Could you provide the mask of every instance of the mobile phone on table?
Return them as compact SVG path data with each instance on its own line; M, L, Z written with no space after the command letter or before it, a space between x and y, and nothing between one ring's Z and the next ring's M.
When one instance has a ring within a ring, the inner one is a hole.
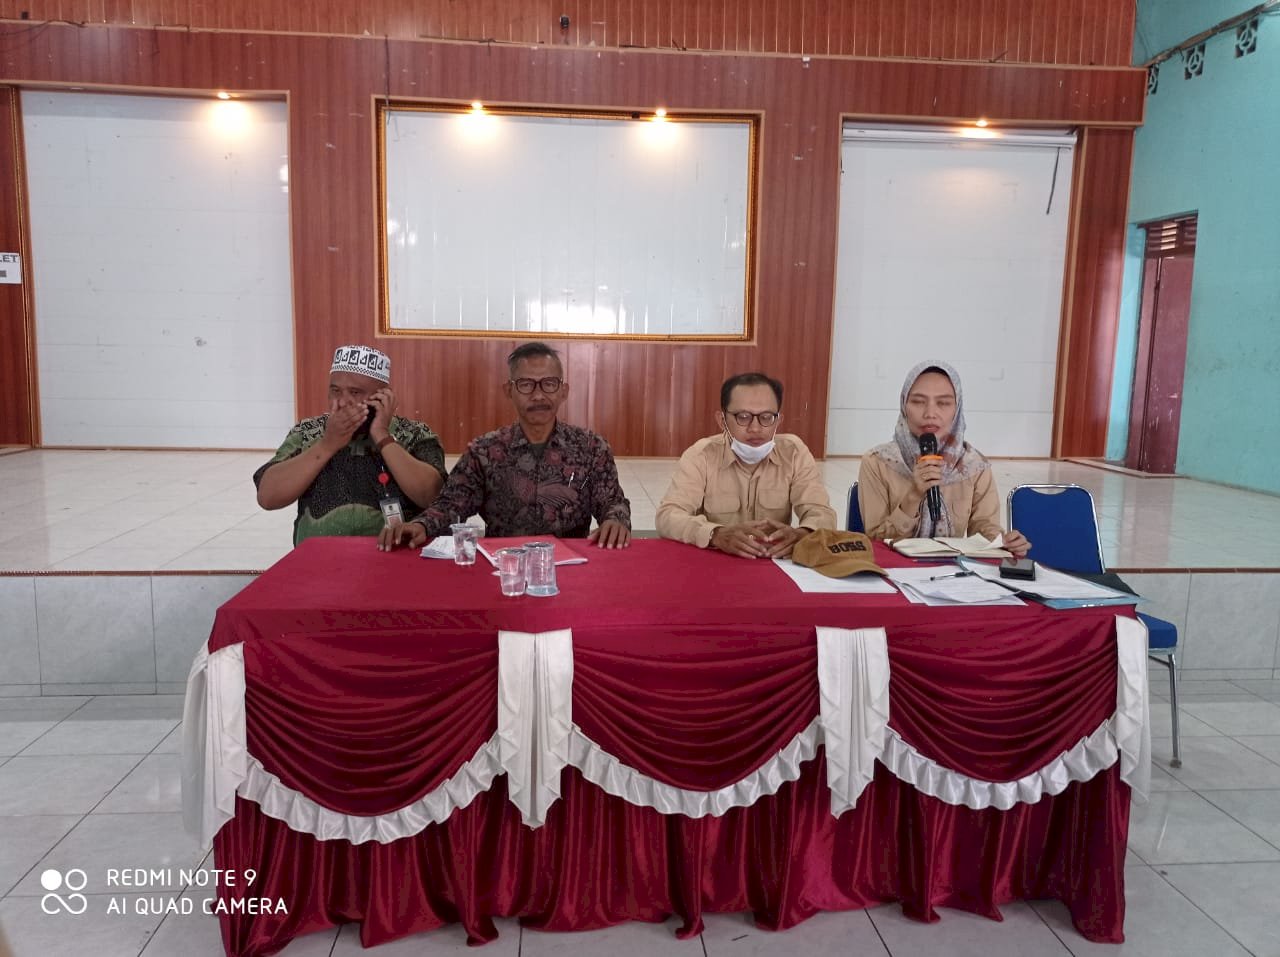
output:
M1006 558L1001 561L999 568L1000 577L1009 579L1028 580L1035 580L1035 561L1025 558Z

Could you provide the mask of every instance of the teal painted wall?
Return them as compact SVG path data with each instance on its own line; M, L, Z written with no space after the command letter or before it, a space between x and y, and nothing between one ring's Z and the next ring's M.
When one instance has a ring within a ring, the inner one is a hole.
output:
M1204 75L1185 81L1180 56L1163 64L1157 93L1147 98L1145 124L1137 133L1128 219L1137 223L1195 210L1199 215L1178 459L1178 473L1280 494L1280 185L1275 181L1280 170L1280 15L1262 18L1256 54L1234 58L1234 30L1207 41ZM1140 0L1138 9L1137 62L1253 5L1221 0ZM1132 334L1117 346L1117 373L1124 351L1132 349Z
M1258 0L1139 0L1134 39L1134 63L1140 64L1155 55L1257 5Z

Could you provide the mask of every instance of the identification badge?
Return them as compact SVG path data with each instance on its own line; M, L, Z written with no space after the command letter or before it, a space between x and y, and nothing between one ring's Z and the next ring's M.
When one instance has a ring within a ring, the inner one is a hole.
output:
M380 499L379 503L386 526L393 526L403 523L403 512L401 503L398 497L388 496Z

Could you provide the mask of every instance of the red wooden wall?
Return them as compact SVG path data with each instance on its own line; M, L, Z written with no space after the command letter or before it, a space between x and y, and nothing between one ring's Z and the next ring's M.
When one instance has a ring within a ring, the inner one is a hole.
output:
M1133 0L273 0L0 0L0 19L61 20L73 23L179 27L184 29L283 32L418 39L483 40L527 44L881 57L1119 66L1130 64L1136 6ZM569 16L569 29L559 28L560 15Z
M36 407L33 380L27 365L34 361L30 328L34 324L27 298L31 266L24 243L26 215L23 172L17 162L21 152L21 126L18 99L16 90L0 87L0 252L16 252L22 254L23 284L0 284L0 444L32 444L34 432L33 414Z
M219 89L284 93L289 100L293 277L299 414L318 411L334 345L373 338L377 310L374 100L380 96L552 105L763 112L755 343L739 345L585 341L564 345L574 389L565 417L603 432L621 455L674 455L709 430L719 382L731 373L761 367L786 382L788 425L821 454L824 442L836 255L840 129L844 116L964 121L984 115L998 122L1081 126L1084 161L1077 164L1055 445L1058 454L1100 454L1104 448L1132 128L1141 120L1144 74L1132 69L788 56L591 48L553 41L539 46L1 22L0 82L207 93ZM655 43L679 21L684 41L774 49L972 56L1007 47L1006 56L1126 61L1132 32L1132 3L968 1L971 19L929 19L940 2L833 3L567 3L571 23L602 23L610 41ZM181 22L239 28L475 35L500 21L508 35L528 40L542 34L547 4L473 3L373 3L350 11L335 4L131 3L102 1L24 4L36 14L91 19L133 16L141 22ZM511 417L498 391L503 357L515 340L386 339L403 410L432 424L451 450ZM7 404L0 411L0 441L15 441L31 410ZM777 33L782 10L817 16L795 32ZM703 33L704 25L731 8L738 10L732 31ZM0 323L7 347L14 322L7 310ZM11 142L0 137L6 167L15 159ZM355 272L331 267L338 261L368 264ZM912 14L915 32L902 26L903 9ZM6 226L13 206L1 192ZM14 15L14 5L0 0L0 13ZM10 359L2 359L8 395ZM576 43L604 41L577 33ZM536 11L517 21L516 8Z

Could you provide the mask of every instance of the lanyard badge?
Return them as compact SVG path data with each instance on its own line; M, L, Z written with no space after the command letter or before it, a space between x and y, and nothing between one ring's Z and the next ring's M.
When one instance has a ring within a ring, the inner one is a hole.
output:
M390 526L400 525L403 521L403 511L400 499L389 494L388 484L391 478L383 468L378 475L378 481L382 487L383 493L379 500L379 506L384 517L385 525Z

